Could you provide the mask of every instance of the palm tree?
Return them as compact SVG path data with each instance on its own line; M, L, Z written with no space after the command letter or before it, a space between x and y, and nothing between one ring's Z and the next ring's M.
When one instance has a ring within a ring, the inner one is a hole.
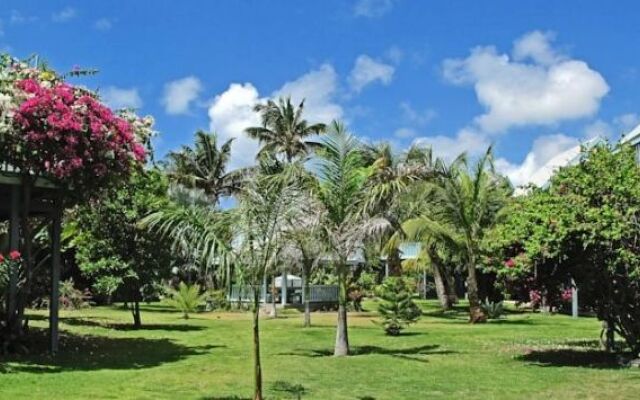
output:
M259 141L262 146L258 156L267 153L275 155L283 155L286 162L290 164L293 160L307 156L319 144L307 140L312 136L324 133L326 129L326 125L322 123L310 124L303 118L304 100L296 107L289 98L280 98L277 103L271 99L265 104L259 104L253 109L260 114L262 125L248 128L245 131L250 137Z
M462 155L448 167L439 162L440 175L436 182L428 185L422 196L421 202L424 207L420 215L407 221L402 225L407 239L424 241L435 240L448 248L452 253L457 254L464 264L467 274L467 286L470 309L470 322L474 323L487 321L480 305L476 269L481 257L480 244L486 231L496 223L498 212L505 205L512 188L505 178L495 173L493 168L491 147L479 161L472 171L469 170L466 157Z
M435 176L434 161L431 148L413 146L402 156L395 154L388 143L367 147L365 155L370 165L370 174L366 184L368 195L362 211L386 220L389 228L382 235L382 243L387 242L394 233L402 233L401 222L409 217L409 196L417 184ZM399 275L401 271L401 255L398 246L386 245L383 249L387 256L387 265L391 275Z
M247 183L238 197L239 205L234 212L234 236L242 240L234 251L237 264L243 271L243 276L253 289L252 309L253 315L254 367L255 390L254 395L254 400L262 400L262 369L260 353L259 317L260 295L259 286L268 273L275 268L279 261L278 257L285 245L284 239L288 226L287 221L297 219L299 213L304 212L301 208L299 201L301 190L295 179L286 171L277 175L258 175L254 177Z
M301 204L299 200L302 190L299 186L298 172L290 172L303 168L295 164L283 169L265 160L246 177L240 191L236 193L239 205L228 213L197 205L190 207L176 206L148 216L141 223L146 226L173 239L176 246L187 246L196 254L208 262L220 265L221 256L229 256L245 282L252 290L253 340L255 389L254 400L263 400L259 325L260 285L268 272L273 270L278 262L278 257L284 247L284 236L288 226L287 222L299 218L295 214L308 212Z
M243 175L241 170L228 172L227 168L231 153L232 138L218 147L218 139L216 134L199 131L195 135L195 142L194 147L184 146L179 151L169 153L167 175L173 182L191 189L200 189L209 196L214 204L218 203L221 197L232 195L239 190Z
M361 211L367 194L365 183L368 175L363 156L362 148L358 140L347 132L343 124L334 120L330 126L329 132L324 138L321 149L317 152L318 156L316 169L319 179L318 200L324 210L321 226L331 259L331 263L335 266L339 289L338 304L338 316L334 356L348 355L349 351L347 316L347 276L349 271L348 260L362 244L365 239L387 222L376 219L371 219Z
M300 265L303 287L304 309L304 320L303 327L311 327L311 312L310 307L311 299L310 282L313 269L318 266L320 262L325 250L321 244L321 222L323 218L323 209L313 197L313 193L305 191L302 198L311 212L300 215L296 215L296 219L288 222L288 228L286 234L287 245L286 249L283 253L283 258L287 261ZM313 182L315 187L317 182Z

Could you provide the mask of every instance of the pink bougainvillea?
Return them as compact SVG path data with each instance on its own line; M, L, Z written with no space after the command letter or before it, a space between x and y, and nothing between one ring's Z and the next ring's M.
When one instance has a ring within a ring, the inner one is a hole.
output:
M113 177L126 176L134 167L143 163L146 157L146 149L138 140L131 123L113 112L99 101L93 94L84 89L77 88L62 82L40 82L36 79L30 78L15 81L16 88L24 93L26 99L16 109L13 116L15 130L9 141L11 148L11 163L22 170L27 170L36 175L48 175L75 188L85 188L89 186L101 186Z

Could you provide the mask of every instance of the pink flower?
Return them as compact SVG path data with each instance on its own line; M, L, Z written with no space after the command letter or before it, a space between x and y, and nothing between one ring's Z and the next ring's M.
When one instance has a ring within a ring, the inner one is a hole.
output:
M504 262L504 265L508 268L513 268L515 265L515 260L514 262L513 258L511 258Z
M0 264L2 264L5 260L4 256L2 256L4 255L0 253Z
M13 261L16 261L20 259L21 258L21 254L20 252L16 250L12 250L9 254L9 258Z

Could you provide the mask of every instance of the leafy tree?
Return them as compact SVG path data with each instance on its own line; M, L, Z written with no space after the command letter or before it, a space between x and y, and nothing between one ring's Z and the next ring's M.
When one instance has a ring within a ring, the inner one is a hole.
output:
M378 307L378 311L383 320L383 327L386 333L391 336L396 336L409 325L416 322L421 314L419 307L413 302L412 295L403 279L398 277L388 277L378 289L378 295L382 301Z
M260 113L262 125L245 129L248 136L259 141L262 145L258 158L266 154L283 155L286 162L290 163L294 160L307 156L318 144L307 140L311 137L325 132L327 126L322 123L310 124L303 118L304 100L296 107L289 98L280 98L277 103L271 99L265 104L259 104L255 106L255 111Z
M507 283L521 282L522 286L537 283L547 289L549 295L560 290L559 282L566 285L571 277L580 289L580 299L582 306L593 308L600 319L607 322L608 326L623 338L636 356L640 350L640 249L637 244L640 232L637 222L640 217L640 171L636 163L635 150L627 145L613 150L607 146L599 146L583 154L581 162L577 165L561 169L552 179L547 190L534 189L528 196L518 199L509 209L504 221L498 225L486 241L487 248L494 251L493 266Z
M467 273L467 287L470 306L470 322L486 322L486 316L482 310L478 291L477 268L481 261L482 251L481 245L485 234L497 221L498 213L506 203L511 190L508 181L493 171L491 148L485 155L476 164L473 170L469 170L465 157L460 157L448 168L441 162L439 166L441 171L436 182L429 185L423 194L422 204L424 208L418 217L412 218L403 224L403 228L408 238L422 241L437 240L460 258L464 265Z
M200 286L196 284L192 285L188 285L184 282L180 282L177 290L171 287L168 290L169 297L165 300L167 304L182 312L184 320L189 318L189 313L193 313L197 311L199 306L205 301L205 294L200 292Z
M161 173L157 169L135 174L124 187L110 192L105 198L80 206L73 211L65 228L65 235L73 237L71 245L75 250L76 259L83 274L95 281L94 287L95 291L117 288L121 298L130 304L135 327L141 327L141 320L139 304L143 299L143 290L151 288L170 273L170 266L176 255L170 250L170 245L153 233L139 226L139 221L148 214L167 205L166 196L167 184Z

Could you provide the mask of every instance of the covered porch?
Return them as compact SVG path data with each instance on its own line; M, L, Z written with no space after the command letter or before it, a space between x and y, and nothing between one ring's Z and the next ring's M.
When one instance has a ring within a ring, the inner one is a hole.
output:
M25 190L22 176L7 165L0 165L0 222L8 223L8 228L0 245L0 251L6 251L17 250L24 254L24 245L25 241L23 225L23 218L42 220L42 225L49 228L49 258L44 265L48 267L51 283L49 309L49 348L52 354L58 352L59 336L58 324L59 306L59 285L61 269L61 223L63 206L60 189L51 182L42 178L36 179L32 186ZM20 280L27 279L36 271L13 268L9 272L9 276L5 314L5 327L16 327L16 321L21 324L22 316L22 311L27 305L28 298L20 298ZM30 197L28 215L25 215L26 196ZM32 266L36 263L31 259Z

